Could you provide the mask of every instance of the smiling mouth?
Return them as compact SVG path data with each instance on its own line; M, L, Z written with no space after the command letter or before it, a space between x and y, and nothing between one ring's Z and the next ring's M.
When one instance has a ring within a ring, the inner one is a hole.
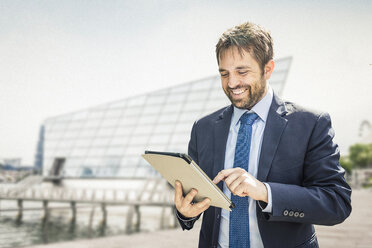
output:
M240 95L244 93L247 89L241 88L237 89L234 89L230 91L234 94L232 95Z

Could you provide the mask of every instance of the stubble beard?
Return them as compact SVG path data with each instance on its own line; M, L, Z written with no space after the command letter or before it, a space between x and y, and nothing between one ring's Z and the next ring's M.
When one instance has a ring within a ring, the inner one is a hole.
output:
M227 96L230 100L232 104L236 107L240 109L248 109L250 110L256 103L262 99L265 93L266 87L267 84L265 79L262 76L259 81L254 83L253 85L257 85L257 87L254 91L256 92L252 92L252 86L250 85L239 85L239 86L234 88L234 89L239 88L246 89L247 93L248 91L248 95L246 98L237 100L233 98L233 94L231 88L224 89L224 91Z

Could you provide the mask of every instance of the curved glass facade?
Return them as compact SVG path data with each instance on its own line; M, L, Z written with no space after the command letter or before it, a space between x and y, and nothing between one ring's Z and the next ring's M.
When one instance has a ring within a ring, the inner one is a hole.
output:
M38 154L42 160L44 176L50 176L56 169L63 177L105 177L142 178L158 176L157 174L140 155L146 150L170 151L175 152L186 152L191 129L194 121L203 116L224 107L230 103L222 90L219 76L215 76L187 83L146 94L125 99L101 105L84 110L47 119L44 123L43 145L43 154ZM290 57L277 60L275 70L270 80L270 84L276 93L281 95L292 59ZM63 161L62 168L53 168L56 160Z

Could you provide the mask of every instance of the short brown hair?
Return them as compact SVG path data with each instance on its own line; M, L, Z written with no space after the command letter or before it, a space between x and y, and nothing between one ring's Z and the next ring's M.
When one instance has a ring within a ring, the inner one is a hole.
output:
M263 74L265 65L273 58L273 41L270 33L260 26L249 22L247 22L240 25L234 27L224 32L220 38L216 46L216 54L218 63L219 63L220 55L230 47L234 47L238 48L239 52L242 53L242 49L250 53L256 60L260 66Z

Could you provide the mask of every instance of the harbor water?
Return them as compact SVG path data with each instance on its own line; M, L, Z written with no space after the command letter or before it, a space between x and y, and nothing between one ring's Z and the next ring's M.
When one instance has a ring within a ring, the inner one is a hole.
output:
M123 235L123 234L130 235L134 230L127 230L127 222L129 206L121 205L114 206L110 205L105 206L107 215L106 222L104 220L104 214L99 204L94 205L81 203L76 205L76 219L74 222L70 203L66 203L48 202L49 215L46 221L44 218L43 202L39 201L23 201L23 212L21 221L17 221L18 208L16 200L8 200L0 199L0 248L17 247L22 247L39 244L48 244L72 240L89 239L106 236ZM171 228L174 224L173 208L169 207L145 206L140 206L140 232L150 232L164 228ZM114 181L109 182L104 180L90 181L83 180L79 182L74 180L70 182L65 182L63 186L68 188L80 186L86 188L119 188L138 187L137 183L133 181L127 182ZM134 224L138 223L138 219L133 219ZM165 216L162 223L161 216Z

